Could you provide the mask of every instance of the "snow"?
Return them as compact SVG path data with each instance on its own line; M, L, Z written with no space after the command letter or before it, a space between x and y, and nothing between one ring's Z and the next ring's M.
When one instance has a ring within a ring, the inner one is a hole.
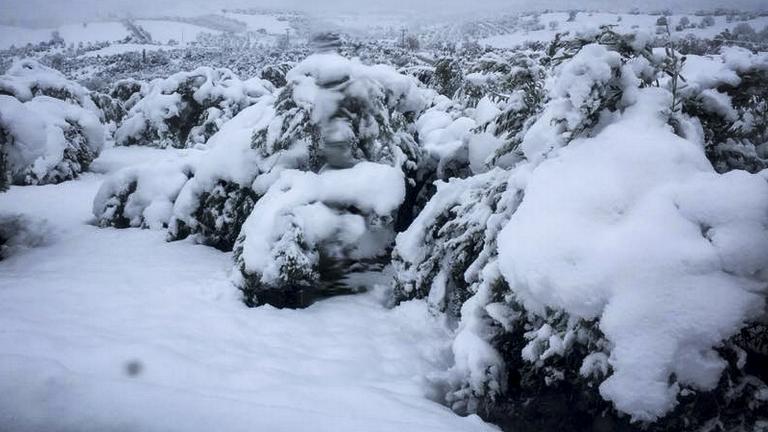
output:
M746 320L756 318L763 309L766 276L760 272L768 261L768 182L740 170L717 176L699 145L675 136L659 114L670 102L668 93L652 88L639 91L637 103L626 110L622 117L592 138L575 140L530 172L522 169L510 179L511 184L525 185L525 196L519 208L499 236L500 270L528 310L544 313L545 306L566 311L574 317L600 320L600 328L613 345L609 361L614 371L600 386L601 395L636 420L653 421L674 407L680 383L707 391L715 386L725 363L712 348L737 332ZM673 373L678 381L668 382Z
M74 43L76 47L80 43L86 44L90 42L109 41L115 41L124 39L130 35L130 34L123 24L119 22L93 22L85 24L77 24L65 25L58 28L59 34L67 44Z
M147 52L165 50L171 50L177 47L172 46L152 44L134 44L130 43L128 44L118 44L110 45L106 47L83 54L82 57L88 57L107 56L127 53L130 52L141 52L145 51Z
M222 32L197 25L182 22L165 20L138 20L134 22L148 32L151 36L153 41L159 43L166 44L173 40L181 44L187 44L196 40L198 36L203 33L219 34Z
M280 21L277 16L266 14L253 14L231 13L223 13L225 17L237 20L246 24L248 31L258 31L261 29L265 30L268 34L280 35L285 34L286 30L292 29L288 21Z
M0 25L0 49L7 49L12 46L21 47L29 43L36 44L36 43L48 41L52 39L52 29L30 29L19 27L4 25Z
M15 184L53 181L58 174L67 177L77 176L79 168L66 166L65 150L72 149L78 151L85 150L95 155L100 151L103 145L105 133L103 127L95 115L76 105L46 96L38 96L23 103L9 96L0 95L0 126L6 131L10 139L6 151L10 165L10 174ZM67 137L68 132L76 127L81 128L85 141L82 147Z
M514 48L526 42L547 42L552 40L556 33L569 32L575 34L594 31L602 25L611 25L615 26L614 30L620 33L638 31L648 34L654 34L656 30L656 21L660 16L640 14L636 15L592 12L594 13L579 12L574 21L568 23L568 13L557 12L539 14L539 22L545 28L540 30L525 30L521 28L510 28L508 33L490 36L479 41L480 45L487 45L498 48ZM739 22L726 23L726 16L714 16L715 25L702 29L697 27L676 31L675 27L683 16L687 16L692 24L700 24L702 17L691 15L673 15L668 18L673 37L682 38L689 34L702 38L712 38L727 29L732 30ZM747 21L758 32L768 24L768 17L758 17ZM553 30L549 28L549 22L557 22L557 28Z
M53 37L53 33L57 32L67 45L72 44L76 46L81 43L85 44L108 41L115 41L124 39L130 34L121 22L108 22L94 22L65 25L57 28L38 29L4 25L0 25L0 49L6 49L12 46L20 47L29 43L33 44L50 41Z
M262 198L257 203L241 230L242 246L242 256L246 273L259 273L263 284L270 284L280 277L280 268L272 249L278 247L281 234L287 231L287 224L298 224L311 248L335 234L344 245L352 245L361 240L366 231L366 223L363 216L336 212L332 207L344 208L353 206L363 212L387 217L395 212L405 197L405 178L399 168L368 162L362 162L349 169L329 170L319 174L294 170L284 170Z
M14 187L0 196L1 211L47 220L54 233L46 244L19 251L0 263L0 405L0 424L13 430L63 430L98 431L129 428L150 431L268 430L293 432L310 426L317 431L495 431L475 416L463 418L425 397L429 391L425 376L446 366L451 335L440 321L430 316L421 302L410 302L392 310L382 306L383 294L379 288L366 294L328 299L303 310L246 309L227 279L232 255L187 241L165 243L161 231L100 229L91 224L90 203L103 178L100 174L87 174L80 179L54 186ZM125 155L125 164L157 156L156 149L115 149L104 151L113 162L97 164L109 170Z
M200 67L194 70L176 73L166 78L159 78L142 87L140 100L132 106L122 124L115 133L115 142L119 145L152 145L160 147L189 147L206 142L211 130L216 131L241 110L254 103L261 97L271 93L272 87L269 82L258 79L240 80L231 70L223 68ZM205 112L194 116L184 116L184 111L196 104L198 109ZM181 137L180 132L185 125L190 128L187 136ZM188 124L174 125L174 119Z

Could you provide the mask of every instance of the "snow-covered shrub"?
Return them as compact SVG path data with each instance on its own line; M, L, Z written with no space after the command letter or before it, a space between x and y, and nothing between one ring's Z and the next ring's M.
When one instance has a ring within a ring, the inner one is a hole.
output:
M271 158L261 158L259 152L251 148L251 138L254 132L263 128L274 117L273 98L265 97L255 105L248 107L223 126L208 142L209 151L199 161L193 177L184 185L174 205L173 214L169 228L169 239L174 240L185 238L191 235L197 236L198 240L222 250L231 250L245 220L251 212L256 201L261 196L254 191L252 184L257 175L274 168L277 164L289 162L290 158L284 154Z
M133 79L124 79L116 82L112 87L109 95L114 99L118 100L123 103L126 109L129 109L138 101L141 96L141 92L143 85L141 82Z
M106 124L117 125L121 122L126 112L122 104L123 103L107 94L98 92L92 92L91 95L92 100L101 113L101 121Z
M388 66L366 66L333 54L320 54L308 57L287 74L288 84L280 93L275 104L276 116L269 126L255 133L253 144L265 157L287 149L305 146L308 157L306 168L315 171L327 164L332 167L347 167L364 160L398 164L404 163L406 159L414 160L419 154L409 127L414 117L431 103L432 93L419 88L412 78L399 74Z
M0 169L2 173L1 188L9 183L21 185L55 183L75 178L78 174L84 171L101 150L104 140L104 130L99 121L100 111L91 98L91 92L78 84L66 79L61 73L30 60L23 60L13 64L5 75L0 76Z
M93 213L99 226L104 227L126 228L130 227L159 228L167 227L172 214L173 204L181 189L192 175L193 163L183 160L181 161L154 163L125 168L110 176L101 186L93 202Z
M440 59L435 63L434 70L434 74L430 83L431 87L435 89L441 94L447 97L453 97L456 92L461 88L462 82L464 80L463 73L460 62L456 59L451 57L445 57Z
M367 66L330 53L310 56L288 73L288 83L276 99L274 119L253 135L253 147L262 159L272 161L254 183L255 192L264 196L257 202L242 231L235 249L238 270L241 274L239 283L250 303L296 304L295 296L322 278L321 262L356 261L384 256L392 240L397 219L410 217L397 214L402 202L414 200L421 154L413 135L413 119L431 103L435 93L418 87L415 80L385 66ZM323 198L324 189L347 189L355 195L345 194ZM328 222L324 228L316 226L308 216L310 212ZM372 207L373 202L388 196L399 196L387 201L386 208ZM283 216L275 222L274 212ZM315 182L326 186L317 190ZM362 197L369 193L380 197Z
M607 39L556 48L542 106L512 128L517 136L512 163L469 177L438 184L437 192L408 230L398 236L395 251L395 301L421 297L459 322L453 347L454 365L442 378L447 402L459 412L477 412L502 425L526 430L589 429L598 424L611 430L690 430L718 424L748 429L765 418L759 414L766 406L765 371L760 370L766 339L757 329L764 328L768 254L768 175L751 175L739 170L720 176L713 169L689 123L673 129L669 124L675 117L672 91L652 87L660 68L650 52L626 39Z
M286 85L287 83L286 75L289 70L292 69L293 65L289 63L280 63L278 64L270 64L263 67L260 73L260 78L271 83L276 88L280 88Z
M30 59L25 59L14 63L0 78L0 95L7 95L12 96L22 102L27 102L38 96L46 96L79 106L99 116L99 109L91 98L91 92L81 85L68 79L57 70L50 68Z
M0 95L0 152L6 168L5 182L9 177L12 184L27 185L57 183L72 179L85 170L100 152L104 142L104 130L97 116L80 106L46 96L37 96L26 102L22 102L10 96Z
M682 112L693 119L693 126L706 148L708 157L719 173L735 169L743 169L754 173L768 167L768 85L768 54L753 54L741 48L730 47L723 49L722 55L712 58L688 56L681 72L686 82L680 91L682 100ZM680 122L687 122L684 117Z
M185 148L204 143L226 122L243 109L253 104L261 97L271 92L271 84L258 79L243 81L228 69L215 69L207 67L201 67L191 72L181 72L164 79L158 79L141 88L141 98L129 110L122 124L115 133L115 141L117 145L146 145L164 148L170 147Z
M74 178L85 169L99 153L104 142L104 130L99 121L100 111L91 98L91 93L84 87L67 79L60 73L31 60L22 60L13 64L4 75L0 76L0 144L0 168L2 172L1 188L9 183L18 184L37 184L56 183Z
M325 171L319 174L295 170L284 170L255 206L245 223L235 248L236 265L243 278L237 281L245 295L247 304L261 304L268 302L276 306L301 306L296 296L306 289L318 289L324 269L321 265L323 260L359 260L379 257L391 241L393 220L405 196L405 180L399 168L381 164L362 162L351 168Z

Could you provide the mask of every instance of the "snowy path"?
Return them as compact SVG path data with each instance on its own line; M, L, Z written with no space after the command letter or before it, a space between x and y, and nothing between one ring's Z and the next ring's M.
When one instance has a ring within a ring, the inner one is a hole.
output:
M55 186L15 188L0 195L0 213L20 213L48 220L54 238L46 245L21 251L0 263L0 430L26 430L95 431L301 431L469 431L493 429L476 418L463 418L424 397L427 388L423 377L444 366L448 340L445 329L429 317L421 303L410 303L391 311L382 307L377 293L328 299L302 311L244 308L227 279L231 256L190 242L165 243L163 232L133 229L125 230L101 229L89 225L91 201L103 177L91 173L79 180Z

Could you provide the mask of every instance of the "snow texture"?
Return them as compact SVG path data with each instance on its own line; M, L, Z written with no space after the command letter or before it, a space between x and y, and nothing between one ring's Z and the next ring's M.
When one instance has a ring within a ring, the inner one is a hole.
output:
M193 71L178 73L164 79L158 79L141 88L141 99L131 107L122 124L115 133L115 141L117 145L148 145L163 148L171 147L186 148L205 143L224 123L232 118L243 109L257 102L259 98L270 93L272 86L268 82L257 79L242 81L232 72L226 69L215 69L208 67L201 67Z
M601 395L637 420L652 421L672 410L681 384L704 390L713 389L725 364L713 350L722 340L734 335L746 320L758 318L764 305L766 270L768 259L768 183L762 178L737 171L722 175L715 174L699 146L674 135L658 114L670 103L668 93L649 88L640 92L637 102L616 121L593 138L575 140L529 174L513 175L510 181L525 185L525 199L502 232L499 239L500 270L527 309L543 313L545 307L561 309L578 318L600 320L600 327L613 345L609 361L614 373L600 385Z

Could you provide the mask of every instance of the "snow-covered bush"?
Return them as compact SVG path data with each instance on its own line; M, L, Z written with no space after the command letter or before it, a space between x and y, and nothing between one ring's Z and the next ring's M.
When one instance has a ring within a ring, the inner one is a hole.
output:
M134 79L124 79L118 81L113 85L109 94L112 98L121 102L126 109L130 109L141 97L141 92L143 85L143 83Z
M243 81L228 69L215 69L207 67L202 67L190 72L181 72L164 79L158 79L141 88L141 98L129 110L122 124L115 133L115 141L117 145L146 145L164 148L168 147L185 148L204 143L226 122L243 109L255 103L261 97L270 93L272 86L265 81L254 79Z
M652 86L662 69L648 50L627 40L602 37L554 49L543 105L513 128L517 158L487 172L438 184L437 192L407 231L399 235L393 255L396 270L394 290L395 301L421 297L459 323L453 348L454 364L441 380L448 389L446 401L459 412L478 412L501 425L529 430L589 429L599 422L609 429L690 430L721 423L726 431L738 425L748 429L765 418L757 414L766 407L766 374L757 366L765 357L764 319L768 260L768 175L751 175L740 170L718 175L706 157L702 140L691 132L693 119L675 128L673 92Z
M24 60L14 64L5 75L0 76L0 169L1 173L0 190L9 183L22 185L56 183L74 178L86 169L103 147L105 133L99 119L101 112L92 100L90 92L78 84L68 80L61 73L29 60Z
M356 261L385 256L394 235L393 230L398 218L409 218L398 214L402 202L413 202L422 157L413 135L413 119L433 101L434 92L419 88L415 80L385 66L367 66L330 53L310 56L287 74L288 83L276 99L274 118L253 136L253 147L262 159L272 161L256 179L254 187L259 195L264 195L256 204L243 229L236 245L237 268L241 275L239 283L251 303L296 304L293 296L317 282L321 276L320 262ZM370 198L344 196L323 198L312 182L323 184L328 188L345 188L365 194L358 182L370 182L371 193L386 196L403 194L384 208L372 210ZM321 234L306 216L310 209L327 216L328 225ZM358 251L356 242L371 237L364 242L365 253ZM271 221L273 211L285 215L276 223ZM302 197L282 203L283 195ZM342 228L341 221L347 221L351 226ZM338 241L341 234L350 241ZM300 174L308 170L320 174Z
M167 227L172 214L173 204L180 191L192 174L194 164L183 159L179 161L150 163L136 167L125 168L110 176L101 186L94 200L93 213L99 226L104 227L126 228L131 227L160 228Z
M122 120L126 112L121 101L115 99L108 94L97 92L91 92L91 98L92 100L101 113L101 121L104 123L113 125L113 127L119 124Z
M4 178L14 184L25 185L56 183L72 179L85 170L100 152L104 141L104 130L96 115L76 105L46 96L38 96L26 102L21 102L16 98L0 95L0 142L7 173Z
M254 132L263 128L274 117L273 98L265 97L260 102L245 109L222 127L208 142L209 151L199 160L194 176L184 185L174 205L173 214L169 228L169 239L175 240L194 235L202 242L223 250L231 250L245 220L251 212L256 201L261 196L254 191L252 184L257 175L275 167L276 164L289 162L290 158L283 154L274 158L263 159L256 150L251 148L251 139Z
M696 144L673 135L660 115L669 101L667 93L655 91L642 93L635 105L626 110L621 119L591 138L572 143L555 158L544 162L526 178L525 199L499 236L500 270L527 311L565 310L572 318L588 320L599 319L599 327L611 344L608 363L612 372L600 386L600 395L636 420L653 421L670 412L682 387L704 391L714 389L726 364L712 349L737 333L746 321L760 318L765 296L765 264L768 260L768 233L764 228L768 213L768 183L761 177L736 172L719 177Z
M240 275L237 282L244 293L247 305L269 303L279 307L288 306L302 306L304 291L318 290L324 271L323 261L363 260L380 257L392 241L394 218L405 197L405 179L400 168L369 162L362 162L350 168L324 171L319 174L295 170L283 170L278 178L257 202L251 214L245 223L235 248L236 265Z
M43 65L33 60L25 59L14 63L0 78L0 95L7 95L12 96L22 102L27 102L38 96L46 96L79 106L97 115L99 114L99 109L91 98L91 92L81 85L68 79L58 71Z
M681 72L686 81L680 91L682 100L682 112L693 119L693 127L706 148L708 157L719 172L725 172L734 169L743 169L754 173L768 167L768 85L768 55L751 53L741 48L730 47L723 49L722 55L710 58L689 55ZM687 122L684 117L680 122Z
M445 57L440 59L435 63L434 72L430 85L434 88L441 94L451 98L460 89L464 78L460 62L456 59L451 57Z
M292 69L293 65L289 63L280 63L278 64L270 64L263 67L260 73L260 78L271 83L276 88L281 88L287 84L286 73Z

